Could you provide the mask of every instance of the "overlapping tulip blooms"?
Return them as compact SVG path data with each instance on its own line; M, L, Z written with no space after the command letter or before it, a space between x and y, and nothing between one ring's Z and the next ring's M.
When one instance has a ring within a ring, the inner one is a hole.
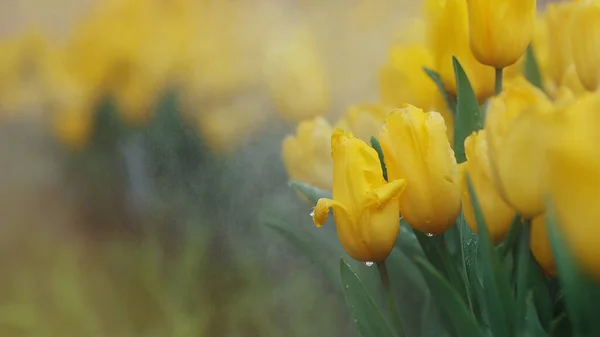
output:
M340 241L350 256L362 261L382 261L391 252L401 218L416 231L432 236L442 235L464 219L472 232L480 234L483 223L492 242L502 246L513 240L516 227L527 229L532 254L549 278L561 272L555 263L549 232L556 230L583 271L600 279L600 145L600 96L597 91L600 74L600 8L597 1L587 0L548 5L544 13L536 13L536 0L431 0L425 2L422 41L392 46L388 62L379 71L380 103L353 107L336 125L368 142L371 137L374 150L350 135L338 130L331 135L333 164L320 159L313 167L287 165L291 178L302 180L295 170L312 170L315 177L321 177L325 169L333 178L333 200L323 199L318 202L314 218L316 225L322 225L329 207L333 208ZM286 140L284 158L312 150L314 143L293 151ZM480 113L467 115L466 101L475 102L469 109ZM313 132L313 141L323 141L323 133ZM466 155L466 161L457 160L456 148ZM391 188L380 177L383 172Z

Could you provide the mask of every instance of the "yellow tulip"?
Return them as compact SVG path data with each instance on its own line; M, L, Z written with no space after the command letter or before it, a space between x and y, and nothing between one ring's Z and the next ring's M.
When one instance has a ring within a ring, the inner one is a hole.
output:
M530 250L536 260L546 274L552 276L556 274L556 267L550 244L547 228L545 220L545 215L539 215L532 220L531 223Z
M446 127L443 117L437 112L424 112L420 109L410 105L406 105L401 109L393 110L388 116L379 136L379 140L383 151L389 179L405 179L408 187L399 199L402 215L406 222L414 228L425 233L440 234L444 232L453 225L460 211L460 196L459 174L455 157L446 134Z
M427 109L437 108L437 101L442 100L441 94L433 81L427 75L423 70L423 66L434 70L434 63L431 54L427 48L422 45L415 44L411 45L401 45L392 47L389 53L389 58L387 64L380 69L379 76L379 82L381 98L384 103L393 107L397 108L407 103Z
M469 30L471 50L476 59L483 64L497 68L503 68L513 64L523 55L533 36L536 16L536 0L467 0L469 16Z
M364 104L362 105L355 105L350 107L342 118L336 123L336 127L352 133L356 137L364 142L369 143L372 136L377 136L389 109L382 105L368 104Z
M326 120L321 117L317 117L311 120L301 122L298 126L296 136L288 135L284 140L282 146L282 157L290 179L305 182L319 188L331 191L333 182L333 162L331 158L331 153L330 140L333 129Z
M314 210L313 219L316 226L321 227L328 218L329 210L333 209L339 239L343 247L350 256L359 261L381 262L389 255L395 243L399 230L399 206L397 200L407 184L404 180L394 180L387 183L383 178L381 165L376 151L363 142L337 128L331 138L331 142L334 172L333 200L324 198L319 200Z
M485 130L483 130L478 133L473 133L465 139L465 148L467 161L460 164L461 174L462 198L462 209L467 223L473 232L478 233L477 224L470 194L467 183L466 175L468 174L477 197L485 223L492 239L496 243L501 241L509 230L516 211L506 203L497 192L492 181Z
M567 25L570 19L574 3L569 2L557 3L548 4L545 15L547 32L549 38L548 49L546 50L548 74L552 83L557 86L563 82L563 77L567 68L573 63L571 48L571 39Z
M330 106L329 83L324 62L315 42L311 31L303 26L292 32L291 36L286 36L282 41L275 41L267 51L265 70L268 88L278 112L287 120L291 122L298 122L305 119L326 114Z
M575 4L571 15L569 28L571 43L572 57L580 79L583 84L588 90L592 91L597 89L600 75L600 67L597 62L600 58L600 3L595 1L588 0L586 1L580 1Z
M586 95L566 109L560 128L553 139L548 152L548 166L550 198L557 217L559 230L567 245L573 252L575 257L588 272L600 279L600 228L598 224L600 220L600 147L600 113L600 98L596 93Z
M389 53L389 58L387 64L379 70L379 85L381 98L383 103L391 107L398 108L405 104L409 104L420 107L428 111L431 110L440 112L443 116L448 127L448 136L452 143L454 135L453 118L439 90L432 79L424 72L423 67L435 69L435 65L431 53L425 46L417 44L401 45L392 47Z
M464 69L479 100L482 101L494 94L494 69L482 64L474 57L469 45L469 34L467 5L465 0L427 0L425 8L427 20L427 39L433 58L436 70L440 75L447 90L452 94L456 95L456 86L452 56L456 56Z
M545 126L553 108L552 104L542 91L535 87L523 78L518 78L505 86L500 95L491 99L487 113L485 126L493 176L496 187L502 197L524 217L530 218L543 212L546 183L546 166L544 162L549 134Z

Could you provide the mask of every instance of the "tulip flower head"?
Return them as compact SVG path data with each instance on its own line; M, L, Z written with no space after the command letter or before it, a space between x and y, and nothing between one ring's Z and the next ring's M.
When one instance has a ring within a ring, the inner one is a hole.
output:
M495 185L498 191L505 201L517 210L520 215L530 218L544 212L546 185L546 171L545 156L549 135L547 126L554 107L544 93L522 78L517 78L512 83L508 83L501 94L491 99L488 110L485 127L491 165Z
M321 117L317 117L313 119L301 122L298 126L296 136L288 135L284 140L282 144L282 158L290 179L305 182L322 189L331 191L333 179L333 164L331 158L330 138L333 129L325 119Z
M461 164L462 208L466 221L470 228L474 233L478 232L477 224L470 194L468 188L466 176L469 175L478 201L482 211L484 220L493 242L497 243L502 240L510 228L511 223L515 216L515 210L506 203L498 193L495 188L493 182L488 153L488 147L485 133L485 129L476 133L475 132L465 139L465 148L467 161Z
M588 90L593 91L598 88L600 73L600 66L598 65L600 58L600 3L596 1L588 0L586 1L580 1L574 5L573 11L571 15L569 28L571 41L571 46L574 63L581 82Z
M536 0L467 0L469 16L469 25L470 47L476 59L483 64L497 68L504 68L517 62L522 56L533 37L536 17Z
M565 110L561 126L555 134L548 151L548 169L549 193L552 205L556 214L558 226L560 233L568 247L572 250L575 258L589 273L600 279L600 228L598 224L600 220L600 146L600 113L600 97L595 93L591 93L578 100Z
M366 144L349 133L345 133L340 129L336 129L331 138L331 142L334 172L333 199L321 198L314 209L313 220L316 226L320 227L326 222L330 209L333 209L339 239L343 247L350 256L359 261L381 262L389 255L396 241L399 229L399 208L398 199L406 185L406 181L401 179L393 180L386 182L383 177L381 165L376 151Z
M389 179L405 179L407 183L406 190L399 199L402 215L406 222L414 228L425 233L440 234L444 232L453 225L460 211L460 196L459 173L455 157L446 134L446 127L443 117L437 112L426 112L409 104L400 109L395 110L389 113L385 123L380 132L379 139L383 151Z

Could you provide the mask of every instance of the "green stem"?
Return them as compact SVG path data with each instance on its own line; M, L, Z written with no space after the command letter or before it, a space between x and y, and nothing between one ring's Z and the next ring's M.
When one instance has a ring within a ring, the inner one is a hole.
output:
M384 289L384 293L387 298L388 307L390 315L396 330L396 336L401 337L406 337L404 330L396 304L391 290L388 271L386 266L385 261L381 262L378 262L377 265L382 285Z
M496 96L500 94L502 90L503 84L503 68L496 68L495 71L495 94Z
M529 246L530 242L530 234L531 220L525 218L523 221L523 230L522 230L519 244L517 266L517 306L516 313L517 325L516 327L518 335L525 330L525 323L526 301L527 293L529 289L528 285L529 281L529 270L531 267L531 261L532 259Z

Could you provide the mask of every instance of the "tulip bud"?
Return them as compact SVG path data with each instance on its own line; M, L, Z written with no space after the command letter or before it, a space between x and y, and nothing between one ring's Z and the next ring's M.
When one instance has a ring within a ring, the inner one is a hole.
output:
M352 133L355 137L368 143L372 137L377 135L384 121L386 115L389 109L381 105L373 105L364 104L360 105L355 105L350 107L342 118L336 123L336 127Z
M319 200L314 210L313 219L315 225L319 227L323 225L327 219L330 209L333 209L339 239L343 247L350 256L359 261L381 262L386 259L395 244L399 230L399 206L397 200L407 184L403 179L386 182L383 177L381 165L376 151L365 143L338 128L331 137L331 142L334 172L333 200L324 198Z
M296 136L288 135L284 140L282 146L282 155L284 164L291 180L301 181L322 189L331 190L333 181L333 171L331 155L330 139L333 129L326 120L321 117L317 117L311 120L301 122L298 126Z
M547 144L549 135L546 126L553 107L551 103L544 93L522 78L518 78L511 83L508 83L500 95L491 99L488 109L485 127L493 178L496 188L505 201L517 210L520 215L529 218L544 212L546 185L546 169L545 160Z
M473 133L465 139L465 148L467 161L460 165L462 193L462 209L467 223L474 233L478 232L477 224L470 194L467 183L466 175L469 175L474 190L481 209L486 226L494 243L500 242L509 230L516 213L514 209L507 204L496 191L492 179L488 154L488 146L484 129L478 133Z
M560 127L553 138L548 151L548 169L550 200L556 214L558 227L560 234L567 246L571 249L576 260L591 274L600 279L600 228L598 224L600 220L600 147L600 113L600 97L596 94L587 94L565 110Z
M588 90L593 91L597 89L600 75L600 66L597 64L600 59L600 3L590 0L585 1L581 1L574 5L569 28L573 60L577 70L577 73L582 83Z
M441 234L454 224L460 210L460 189L457 163L446 134L446 127L443 117L437 112L424 112L420 109L410 105L406 105L402 108L390 112L380 132L379 139L383 151L389 179L405 179L408 187L399 199L402 215L406 222L414 228L426 233Z
M469 24L470 47L476 59L483 64L497 68L503 68L513 64L523 55L533 36L536 16L536 0L468 0Z
M479 101L482 101L494 94L494 69L481 64L473 55L469 46L468 20L467 5L465 0L448 0L444 1L434 0L427 0L425 8L427 19L427 38L436 70L440 75L447 91L456 96L456 84L452 57L454 56L459 60L467 75Z
M550 243L545 219L545 215L539 215L532 220L531 223L530 250L535 259L547 275L554 276L556 273L556 267Z

